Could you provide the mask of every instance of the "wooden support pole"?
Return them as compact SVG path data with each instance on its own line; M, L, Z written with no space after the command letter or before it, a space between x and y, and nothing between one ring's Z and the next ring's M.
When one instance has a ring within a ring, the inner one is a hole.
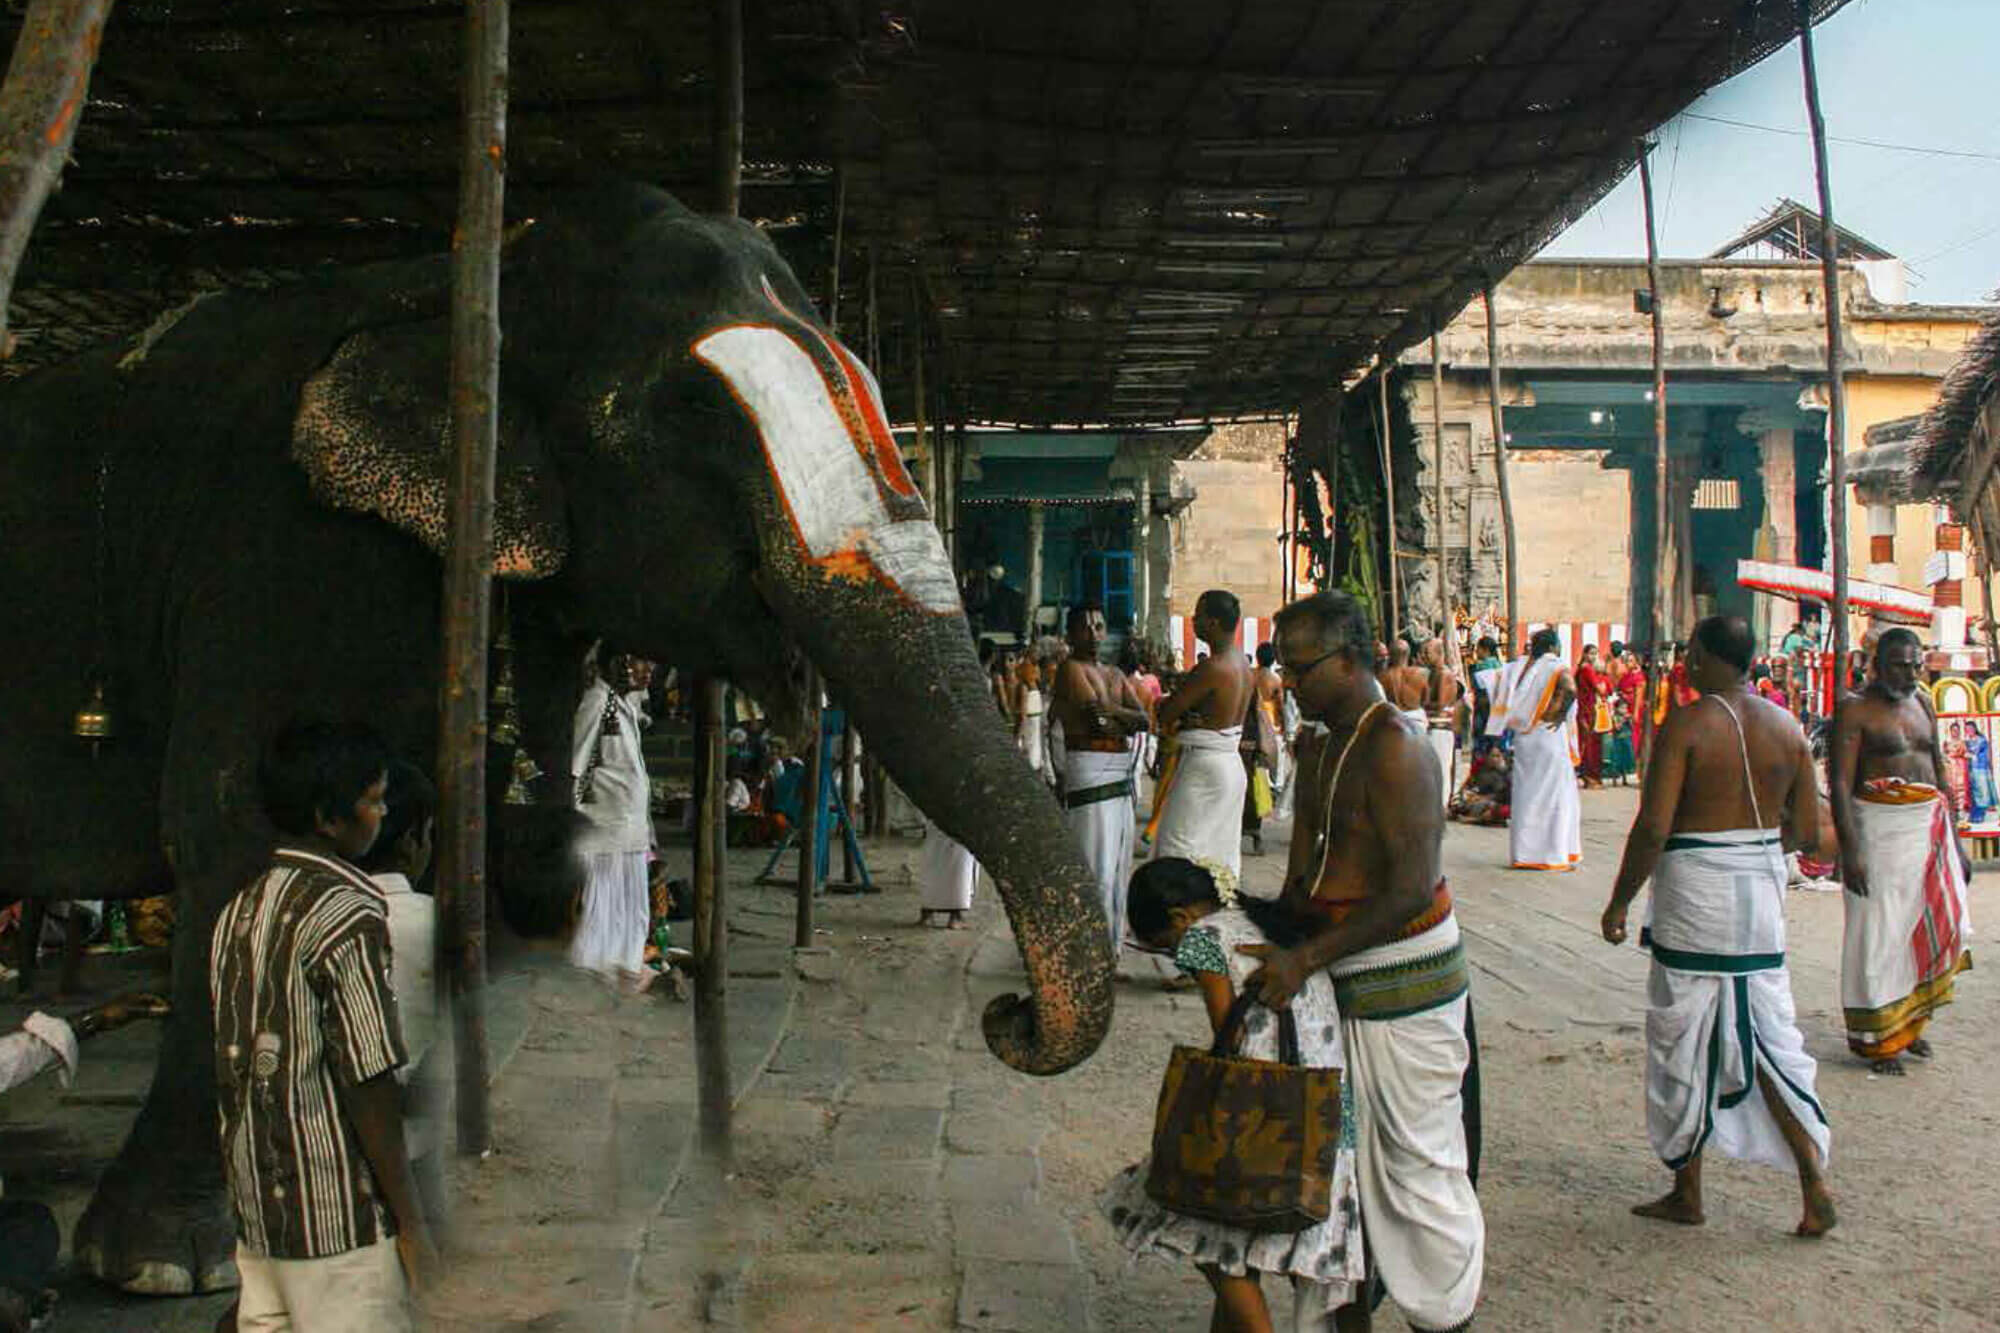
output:
M694 1013L700 1143L712 1162L726 1162L730 1154L730 1113L732 1094L727 1044L726 997L727 957L724 797L724 686L720 678L706 677L697 682L695 716L697 746L693 932L696 957Z
M1820 244L1825 313L1829 402L1829 543L1832 563L1833 603L1831 610L1836 676L1833 745L1837 754L1843 726L1838 700L1847 688L1849 629L1848 499L1846 473L1846 406L1837 227L1834 220L1824 118L1822 114L1811 30L1812 13L1810 0L1796 0L1805 99L1808 113L1821 222Z
M1380 436L1385 496L1385 523L1388 558L1389 599L1391 612L1389 633L1384 638L1390 637L1401 628L1402 620L1399 540L1398 536L1393 454L1392 419L1390 410L1389 389L1390 362L1384 361L1377 371L1378 396L1381 429Z
M1647 248L1647 269L1651 316L1651 348L1653 380L1655 552L1651 570L1651 623L1652 653L1647 692L1640 715L1646 720L1644 762L1649 767L1658 726L1653 721L1658 693L1666 674L1665 649L1671 624L1666 603L1666 557L1668 550L1667 406L1664 361L1664 320L1650 159L1651 143L1641 143L1638 154Z
M799 859L796 881L795 925L795 948L809 948L814 942L814 899L819 890L818 867L818 845L819 825L826 811L822 794L828 758L822 732L822 684L817 668L808 667L804 716L812 738L804 777L797 842Z
M829 270L828 323L830 330L838 335L840 323L841 269L847 189L846 171L844 167L836 169L835 215Z
M715 197L715 212L733 217L739 213L743 144L744 90L743 51L743 26L741 0L714 0L713 66L715 99L713 132Z
M2000 671L2000 626L1996 626L1994 617L1992 548L1988 546L1982 504L1976 498L1968 516L1980 559L1979 573L1983 635L1988 655L1988 670Z
M14 280L42 207L58 183L87 100L88 85L113 0L29 0L0 91L0 362L12 353L7 316Z
M457 1145L461 1154L482 1155L490 1149L488 1061L483 1002L485 976L487 691L501 337L499 285L503 224L509 19L507 0L468 4L463 67L460 195L453 244L449 431L454 455L445 559L440 703L438 892L446 925L441 975L449 978L455 1038Z
M1501 375L1497 335L1494 283L1488 282L1484 292L1487 342L1489 358L1489 390L1495 469L1503 532L1506 635L1509 643L1516 639L1518 620L1517 587L1517 533L1512 505L1501 389Z
M696 975L694 1006L699 1142L708 1167L718 1181L730 1158L732 1092L727 1043L727 1009L725 685L721 678L705 677L697 681L695 719L697 745L694 868ZM716 211L734 216L739 204L743 130L742 20L739 0L715 0L714 69L716 100L712 145Z
M1432 394L1433 453L1433 493L1436 531L1432 535L1440 614L1439 631L1444 633L1452 621L1448 583L1445 544L1444 453L1442 407L1442 372L1439 335L1435 318L1430 339Z

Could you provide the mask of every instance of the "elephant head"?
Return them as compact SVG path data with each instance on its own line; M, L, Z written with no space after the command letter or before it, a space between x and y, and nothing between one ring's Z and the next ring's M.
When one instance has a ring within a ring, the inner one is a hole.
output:
M694 215L664 194L636 187L602 194L562 216L537 219L510 241L503 267L502 445L496 500L496 570L502 577L549 580L582 623L663 661L722 674L767 703L795 694L788 667L793 644L819 666L897 782L938 826L972 850L1000 889L1029 978L1030 996L997 998L984 1016L988 1045L1012 1067L1053 1074L1089 1056L1110 1023L1113 965L1092 879L1051 800L1012 747L973 653L948 557L889 434L878 386L866 368L815 320L810 301L771 243L752 225ZM444 543L445 295L441 288L385 291L305 386L291 448L322 502L379 515L437 549Z

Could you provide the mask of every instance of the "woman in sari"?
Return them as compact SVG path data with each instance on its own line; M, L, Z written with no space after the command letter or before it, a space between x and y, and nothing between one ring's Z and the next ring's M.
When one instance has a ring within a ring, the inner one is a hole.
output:
M1604 739L1610 728L1609 698L1613 691L1613 681L1599 669L1596 644L1585 645L1575 674L1578 710L1579 773L1585 788L1600 788L1603 784Z
M1612 729L1605 742L1605 776L1619 785L1625 785L1637 770L1637 736L1636 721L1645 684L1645 675L1635 653L1616 651L1615 646L1611 664L1614 697Z

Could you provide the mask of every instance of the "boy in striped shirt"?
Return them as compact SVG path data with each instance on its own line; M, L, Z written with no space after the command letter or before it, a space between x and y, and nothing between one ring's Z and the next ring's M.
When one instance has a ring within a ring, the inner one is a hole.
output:
M373 732L356 725L306 721L281 730L260 762L259 781L266 813L281 835L272 865L223 909L211 943L211 967L223 1156L239 1237L237 1260L242 1282L236 1328L307 1333L401 1333L411 1327L407 1293L436 1261L406 1153L397 1070L407 1059L391 978L387 908L381 891L354 863L370 850L382 823L389 753Z

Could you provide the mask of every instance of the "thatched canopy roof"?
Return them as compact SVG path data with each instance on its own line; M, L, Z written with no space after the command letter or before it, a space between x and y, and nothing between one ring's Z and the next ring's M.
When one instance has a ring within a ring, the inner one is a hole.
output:
M874 254L886 384L897 412L907 411L908 355L919 327L933 346L931 380L956 418L1034 423L1145 422L1290 410L1375 354L1399 351L1544 242L1628 171L1636 139L1791 35L1792 0L889 0L747 0L746 214L767 224L811 290L824 293L840 209L842 324L855 336ZM443 249L453 215L461 5L447 0L123 0L114 13L71 166L30 250L15 315L26 366L138 325L194 288L219 282L274 281L321 265ZM620 175L663 185L705 206L711 115L710 7L607 0L514 0L509 213L528 217L584 180ZM0 42L12 41L20 0L0 0Z
M2000 380L2000 310L1995 311L1966 343L1960 358L1946 374L1933 407L1916 420L1907 444L1911 489L1914 495L1960 501L1958 491L1967 448L1975 425Z

